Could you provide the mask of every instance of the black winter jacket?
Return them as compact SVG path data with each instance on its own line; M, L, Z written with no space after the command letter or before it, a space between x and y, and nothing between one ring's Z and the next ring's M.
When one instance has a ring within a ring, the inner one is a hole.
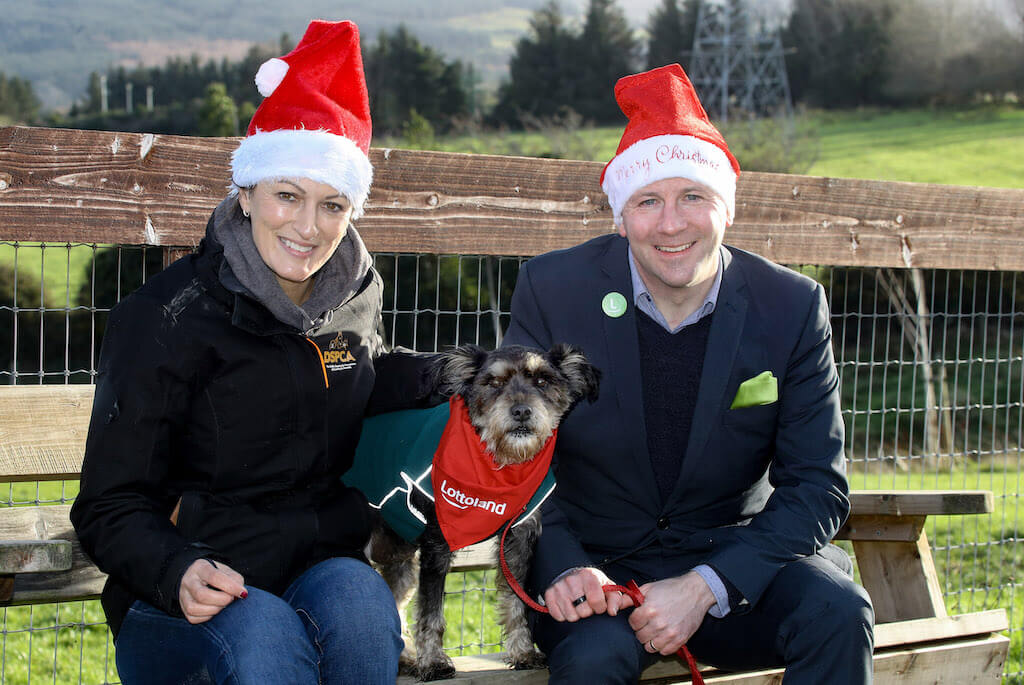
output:
M371 269L357 293L325 317L322 325L307 335L281 323L255 300L228 291L217 278L224 260L222 248L208 234L197 254L183 258L150 280L111 312L104 339L79 494L70 514L84 550L110 577L103 593L103 605L115 637L128 607L138 598L179 617L178 590L184 571L199 557L222 560L244 576L247 584L280 594L305 569L333 555L361 558L374 520L362 493L342 485L339 478L350 466L375 376L373 359L383 352L378 331L382 300L381 278ZM410 387L417 385L407 372L413 366L399 364ZM388 384L398 391L404 381L389 378ZM169 518L180 500L176 526ZM405 386L406 397L417 394Z

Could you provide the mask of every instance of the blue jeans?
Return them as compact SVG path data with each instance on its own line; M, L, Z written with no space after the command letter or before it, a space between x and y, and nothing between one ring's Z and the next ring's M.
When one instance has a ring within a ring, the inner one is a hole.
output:
M367 564L351 558L332 558L313 567L300 576L281 597L249 586L246 599L236 599L209 621L194 625L137 600L124 620L116 643L116 664L123 683L133 685L137 683L259 685L271 683L395 684L402 645L400 621L392 595L384 580Z

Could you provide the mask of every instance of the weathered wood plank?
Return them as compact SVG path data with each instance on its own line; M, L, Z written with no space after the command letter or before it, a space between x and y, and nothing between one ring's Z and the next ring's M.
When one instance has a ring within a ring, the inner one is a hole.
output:
M9 574L65 571L71 568L72 563L71 542L64 540L0 540L0 574Z
M877 624L919 618L943 617L947 615L944 600L926 535L923 530L919 538L912 542L854 540L853 545L862 584L871 597Z
M969 640L926 644L908 648L876 652L874 659L874 682L878 685L889 685L913 683L993 683L999 683L1010 640L1002 635L990 635ZM496 683L515 685L542 685L548 681L548 670L510 671L505 667L500 654L454 657L458 673L449 683L460 685L492 685ZM782 668L738 673L726 673L702 666L702 674L706 683L725 685L779 685L782 681ZM691 682L684 665L673 659L663 659L644 671L643 680L682 684ZM417 681L407 676L398 679L399 685L412 685Z
M923 528L926 516L899 516L867 515L851 514L847 522L836 535L836 539L857 540L887 540L911 542L917 540Z
M13 592L8 600L0 605L15 605L62 601L74 601L98 597L106 577L96 568L82 550L69 519L70 505L44 505L32 507L16 507L0 508L0 540L64 540L71 544L71 568L65 571L22 574L15 576Z
M994 511L994 498L991 491L983 490L922 490L906 491L884 490L858 490L850 494L851 505L858 514L865 515L894 516L943 515L981 514Z
M92 405L93 389L92 385L36 386L0 386L0 482L75 479L79 476Z
M456 552L453 558L451 571L470 571L494 569L497 556L497 541L495 537L462 549Z
M228 180L228 160L237 140L20 127L0 128L0 213L3 217L2 239L28 241L110 242L187 247L197 244L212 207L223 197ZM833 265L1024 270L1024 190L900 183L748 172L740 175L736 222L728 231L728 242L779 262ZM598 182L601 163L382 149L370 150L376 173L367 212L357 226L372 251L395 252L530 255L571 245L612 230L610 210Z
M1006 631L1009 627L1007 614L1005 609L992 610L952 616L920 619L877 624L875 628L875 648L880 649L899 646L918 642L927 642Z

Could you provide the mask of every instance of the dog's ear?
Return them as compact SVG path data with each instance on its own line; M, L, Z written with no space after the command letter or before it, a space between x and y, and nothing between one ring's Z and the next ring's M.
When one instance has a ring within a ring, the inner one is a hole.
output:
M446 397L462 393L472 381L485 361L487 353L482 347L471 344L467 344L443 353L436 359L431 369L431 377L433 385L438 393Z
M548 360L565 375L569 382L571 393L575 400L586 399L592 404L598 397L601 372L587 360L581 348L563 343L554 345L548 352Z

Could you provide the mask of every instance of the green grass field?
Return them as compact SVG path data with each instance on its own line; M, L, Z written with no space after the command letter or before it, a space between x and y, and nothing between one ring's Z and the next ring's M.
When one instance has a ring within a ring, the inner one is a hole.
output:
M968 109L924 109L901 111L873 110L811 113L801 116L799 129L815 139L817 152L809 168L793 171L812 175L945 184L1020 188L1024 183L1024 109L1005 105L986 105ZM606 161L613 155L622 132L621 127L559 129L554 126L539 126L528 132L482 133L438 139L435 147L448 151L537 156L554 154L566 158ZM740 150L735 150L742 167L745 163L742 145L743 124L733 124L727 131L727 139L734 133L741 138ZM388 142L401 147L402 140Z
M873 111L826 113L818 114L815 119L820 139L820 157L806 173L813 175L958 185L1024 188L1024 109L1005 106L984 106L965 110L921 110L886 112Z

